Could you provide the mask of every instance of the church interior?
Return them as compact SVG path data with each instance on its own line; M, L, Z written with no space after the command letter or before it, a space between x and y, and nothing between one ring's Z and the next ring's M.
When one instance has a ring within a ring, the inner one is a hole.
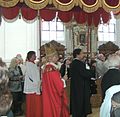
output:
M107 0L0 0L0 58L9 66L12 58L19 54L22 55L23 61L27 60L26 59L26 55L28 51L33 50L37 53L37 58L36 62L41 62L43 57L45 56L45 46L50 43L57 51L61 60L63 60L68 57L72 57L73 50L77 48L82 49L85 54L87 58L96 59L98 54L102 54L106 57L120 50L120 0L109 1ZM101 79L96 74L96 82L95 80L97 93L91 95L91 99L92 113L86 117L99 117L100 111L100 107L102 102L101 91ZM67 96L70 97L70 83L71 82L67 81L67 86L66 88ZM25 112L25 104L23 104L22 107ZM24 113L23 115L16 117L25 117ZM40 64L42 63L37 63Z

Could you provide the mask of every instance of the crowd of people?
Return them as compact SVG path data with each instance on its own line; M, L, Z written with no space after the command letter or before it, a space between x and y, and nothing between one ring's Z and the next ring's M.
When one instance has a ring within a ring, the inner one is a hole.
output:
M92 113L92 111L90 99L92 95L97 93L97 89L96 80L101 78L101 82L102 100L100 110L100 117L120 117L119 111L120 107L119 101L120 95L120 60L119 51L106 57L102 54L98 54L93 58L89 58L82 50L78 48L73 51L73 57L68 55L65 59L63 56L59 56L55 48L49 44L45 48L45 56L42 56L40 60L35 63L36 57L36 51L28 51L25 62L23 60L21 55L17 54L11 61L9 66L7 67L5 62L2 61L2 58L0 58L0 116L5 115L9 117L13 117L25 114L26 117L70 117L71 114L74 117L87 117L87 115ZM70 96L66 92L66 88L70 81ZM22 106L24 102L26 106L24 111ZM7 98L4 97L7 96Z

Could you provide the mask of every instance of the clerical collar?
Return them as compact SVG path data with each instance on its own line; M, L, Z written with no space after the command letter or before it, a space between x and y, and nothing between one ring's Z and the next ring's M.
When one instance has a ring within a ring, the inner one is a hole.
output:
M109 69L119 69L119 67L117 66L109 66Z
M73 60L80 60L78 58L74 58Z
M84 62L78 58L74 58L73 60L78 60L82 62Z

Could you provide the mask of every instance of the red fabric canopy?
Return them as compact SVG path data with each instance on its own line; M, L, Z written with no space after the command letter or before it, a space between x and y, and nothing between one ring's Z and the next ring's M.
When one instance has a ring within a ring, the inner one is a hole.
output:
M74 18L76 21L77 22L81 24L85 23L86 21L86 15L88 14L83 11L79 11L81 12L74 12Z
M42 9L41 11L40 9L40 14L39 14L41 18L45 20L45 21L49 21L53 20L56 16L56 12L57 11L53 10Z
M14 18L18 17L18 15L23 17L24 19L29 20L33 20L38 16L45 20L46 21L50 21L54 19L57 16L61 21L66 23L69 22L74 19L77 23L81 24L85 23L89 25L89 26L92 25L98 26L99 23L102 16L102 18L104 23L107 23L110 18L110 16L109 12L112 11L118 16L119 14L120 16L120 0L6 0L0 0L0 15L4 16L5 18L9 20L13 20Z
M109 20L110 16L109 18L109 13L107 13L107 12L103 10L105 9L99 8L96 12L90 13L88 13L79 8L80 9L75 9L68 11L61 11L53 9L48 9L46 8L39 10L39 14L37 10L32 9L28 7L22 6L24 7L18 6L14 6L16 7L8 8L3 8L2 6L1 11L1 15L3 15L6 19L11 20L15 18L19 15L20 12L22 16L22 17L26 19L27 20L34 20L38 15L43 19L46 21L50 21L54 19L56 16L56 14L61 21L66 23L70 21L74 18L75 21L80 24L86 23L90 26L91 25L99 26L98 25L100 21L100 17L102 17L104 23L105 23Z
M16 7L8 8L1 8L0 12L1 10L1 15L2 15L7 19L11 20L17 17L19 13L19 7L15 6Z
M58 11L58 16L60 20L66 23L70 21L71 21L73 14L73 12L72 11L68 11L62 12L64 11Z
M22 17L26 19L27 20L31 20L35 19L37 15L37 11L30 8L22 7L21 10Z

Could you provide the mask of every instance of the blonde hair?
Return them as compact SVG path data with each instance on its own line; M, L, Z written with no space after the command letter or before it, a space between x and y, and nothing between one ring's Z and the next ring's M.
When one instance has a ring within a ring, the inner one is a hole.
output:
M17 60L18 60L15 56L11 61L9 66L10 68L14 68L18 65Z
M45 48L45 52L47 60L48 60L49 57L54 57L52 56L58 55L58 53L55 48L54 48L52 44L47 44L43 47Z
M58 56L58 54L56 53L51 54L53 55L46 56L46 62L51 62L51 61L54 56Z

